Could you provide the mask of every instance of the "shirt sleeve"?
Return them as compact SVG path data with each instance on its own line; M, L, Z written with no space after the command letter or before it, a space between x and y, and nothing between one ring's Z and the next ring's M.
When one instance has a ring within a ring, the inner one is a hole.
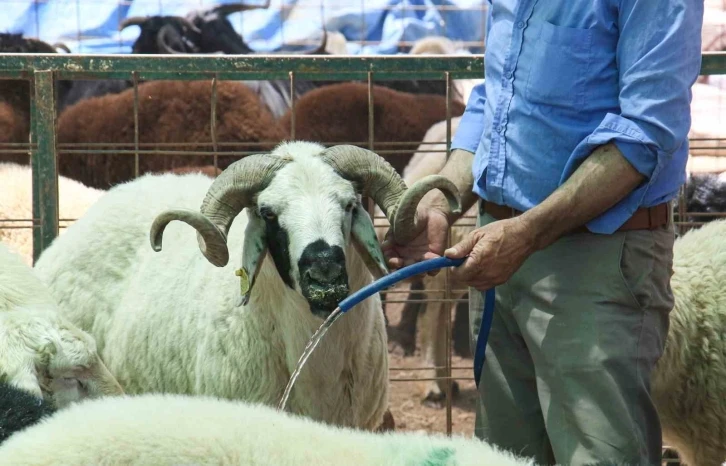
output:
M485 83L483 82L473 87L467 103L466 108L452 141L451 150L458 149L462 149L472 153L476 152L482 136L484 128L484 107L486 102ZM489 35L491 29L492 19L492 8L491 1L488 1L487 12L487 23L485 33L485 42Z
M482 136L484 127L484 119L485 91L483 82L473 87L464 113L458 127L452 140L451 150L458 149L462 149L472 153L476 152Z
M619 21L620 35L616 51L616 58L620 72L619 114L608 113L597 128L575 148L565 168L561 182L562 184L598 146L612 141L627 159L647 180L637 189L607 212L586 225L592 232L611 233L621 226L640 206L649 188L661 170L688 141L691 119L691 88L700 73L701 63L701 33L704 2L689 0L670 0L666 3L649 0L619 0Z

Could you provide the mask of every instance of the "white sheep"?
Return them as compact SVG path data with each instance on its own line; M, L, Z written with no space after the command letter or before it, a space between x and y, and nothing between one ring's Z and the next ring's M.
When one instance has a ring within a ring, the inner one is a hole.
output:
M2 191L0 198L0 240L8 246L12 251L20 254L27 265L32 265L33 259L33 230L30 226L23 228L26 224L19 222L8 222L8 220L33 219L32 204L32 171L30 165L21 165L13 163L0 163L0 184ZM83 215L88 208L101 197L104 191L88 187L79 182L59 175L58 180L59 205L60 233L76 219Z
M0 380L37 397L45 397L60 407L88 396L115 395L124 393L118 383L109 372L97 352L95 342L91 336L66 321L58 314L57 305L46 286L37 278L30 267L26 265L19 255L10 251L4 244L0 243Z
M89 401L67 408L12 436L0 446L0 464L19 466L76 466L118 464L168 466L175 465L318 466L347 464L364 465L518 466L533 465L533 461L495 448L474 438L399 432L380 434L331 426L302 417L280 412L266 406L211 398L174 395L148 394L142 395Z
M726 274L726 220L717 220L687 232L676 240L674 247L673 274L671 284L676 302L670 316L670 325L663 355L656 366L651 380L653 398L662 422L664 443L676 448L683 463L690 466L719 465L726 461L726 404L723 399L726 389Z
M214 180L201 174L145 176L110 189L87 213L43 252L35 268L59 301L63 315L95 337L103 359L128 393L159 392L217 396L277 405L289 377L311 335L348 292L363 287L387 271L370 217L360 204L362 193L374 199L404 234L412 229L414 206L427 190L437 188L448 193L454 208L459 200L455 186L442 177L432 177L408 189L392 167L376 154L353 146L324 147L314 143L294 142L279 145L272 153L248 156L232 164ZM377 428L388 405L387 345L380 299L376 294L349 311L330 330L304 368L288 401L289 410L332 424L371 429ZM243 271L236 275L239 263L228 262L228 246L241 252ZM166 226L171 220L182 220L198 230L198 244L188 226L177 223ZM163 233L164 249L156 253L149 245L149 229L154 247L160 250Z

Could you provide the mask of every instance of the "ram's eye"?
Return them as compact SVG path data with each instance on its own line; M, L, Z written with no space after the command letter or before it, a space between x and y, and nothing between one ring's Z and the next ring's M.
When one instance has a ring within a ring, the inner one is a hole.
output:
M265 207L261 207L259 211L261 217L267 220L272 220L276 219L276 215L275 214L271 209Z
M355 203L351 201L347 204L345 209L347 213L348 212L351 212L355 206Z

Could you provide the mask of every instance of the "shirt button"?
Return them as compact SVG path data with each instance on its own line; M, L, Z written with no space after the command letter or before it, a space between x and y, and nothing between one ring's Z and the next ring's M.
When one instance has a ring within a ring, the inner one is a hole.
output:
M524 26L524 22L520 21L516 23L517 28L518 28L522 29Z
M507 72L506 71L505 76L507 79L511 79L512 78L512 74L511 72Z
M503 131L503 126L499 125L501 126L497 126L496 130L499 134L500 133Z

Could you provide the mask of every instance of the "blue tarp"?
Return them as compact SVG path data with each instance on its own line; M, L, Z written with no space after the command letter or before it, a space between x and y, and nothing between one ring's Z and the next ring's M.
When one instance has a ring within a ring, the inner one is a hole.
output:
M400 41L414 41L425 36L444 35L455 41L482 42L484 33L486 0L273 0L268 8L235 13L229 16L230 21L252 49L261 53L286 50L283 45L300 41L320 39L324 23L327 30L340 32L350 41L365 41L373 44L349 43L349 54L394 54L399 52L396 43ZM22 33L28 37L36 37L49 43L63 42L75 53L107 54L112 53L130 53L130 47L139 34L139 27L129 27L120 34L117 30L118 24L125 18L133 16L162 15L184 15L196 9L205 9L218 4L239 2L216 0L0 0L0 32ZM482 49L470 46L471 53L481 53ZM263 3L265 0L244 0L245 3Z

